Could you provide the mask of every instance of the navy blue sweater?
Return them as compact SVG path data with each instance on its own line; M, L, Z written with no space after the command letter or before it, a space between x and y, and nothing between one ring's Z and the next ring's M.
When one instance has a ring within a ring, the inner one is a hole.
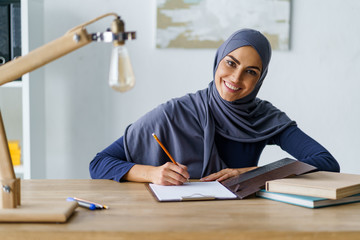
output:
M329 171L340 172L339 165L332 155L322 146L303 132L296 126L290 126L282 132L267 140L255 143L242 143L227 139L219 135L215 135L215 142L220 156L229 168L239 168L257 166L261 153L266 145L275 144L279 146L288 153L298 160L307 163L316 167L321 171ZM121 137L105 149L97 154L90 164L90 174L93 179L111 179L117 181L121 181L123 176L128 172L135 163L127 162L123 142L123 137Z

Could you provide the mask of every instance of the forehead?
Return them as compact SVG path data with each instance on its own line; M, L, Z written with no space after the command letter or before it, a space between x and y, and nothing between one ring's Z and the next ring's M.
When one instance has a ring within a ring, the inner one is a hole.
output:
M235 58L242 64L250 66L255 66L260 68L261 70L262 68L262 62L260 56L256 50L251 46L244 46L234 50L228 54L227 55L227 56L231 56Z

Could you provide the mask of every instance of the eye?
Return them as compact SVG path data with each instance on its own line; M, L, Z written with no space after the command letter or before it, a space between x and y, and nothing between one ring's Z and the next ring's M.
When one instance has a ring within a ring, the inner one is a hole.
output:
M230 60L226 60L227 65L231 67L236 67L236 63L235 62Z
M253 76L257 76L258 73L255 71L250 69L246 71L248 72L246 73L248 73Z

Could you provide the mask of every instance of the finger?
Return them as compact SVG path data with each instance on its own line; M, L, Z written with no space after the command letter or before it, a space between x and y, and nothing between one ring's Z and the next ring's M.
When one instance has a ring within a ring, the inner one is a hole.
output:
M189 175L187 171L182 167L169 162L165 164L164 163L161 175L163 176L163 181L165 181L173 185L180 185L187 181L189 177Z
M165 185L181 185L187 180L184 178L179 174L175 172L170 169L162 169L157 179L154 183L156 184Z
M186 178L180 174L176 172L172 171L170 171L167 176L167 177L166 181L173 185L181 185L186 182L187 182L187 178Z
M200 179L202 181L214 181L220 177L221 176L223 175L219 172L215 173L209 175L205 177Z
M232 169L224 169L220 171L212 174L206 177L201 179L203 181L216 181L214 180L220 181L224 180L223 176L226 175L225 178L229 178L230 174L229 176L230 173L231 175Z
M176 185L181 185L183 184L178 184L174 183L171 181L164 181L164 183L163 181L161 185L168 186L176 186L174 185L178 186Z
M187 171L187 166L186 166L182 164L178 163L178 167L179 166Z
M190 178L190 176L187 170L187 167L184 165L178 163L178 165L173 164L169 165L170 169L184 177L186 180Z
M228 173L227 173L223 175L216 180L220 182L221 182L227 179L232 177L233 176Z
M191 178L190 177L190 175L188 171L186 166L184 165L180 165L181 169L182 170L178 171L181 175L187 179Z

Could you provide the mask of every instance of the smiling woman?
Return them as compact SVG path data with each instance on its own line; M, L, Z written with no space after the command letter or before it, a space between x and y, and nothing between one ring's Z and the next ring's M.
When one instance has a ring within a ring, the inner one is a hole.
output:
M210 82L209 87L192 94L188 94L180 98L173 99L159 106L146 114L127 128L124 135L104 150L96 155L90 164L90 173L93 178L103 178L124 181L151 182L163 185L181 185L189 178L199 178L204 181L216 180L221 181L250 170L257 166L261 153L266 145L275 144L298 160L312 165L323 171L339 171L339 164L326 149L299 129L295 121L291 120L286 114L275 107L270 103L256 97L259 90L267 74L271 55L271 47L265 36L256 30L244 29L236 32L227 39L219 48L216 53L213 71L214 80ZM167 156L152 137L152 132L158 136L177 163L171 163Z

